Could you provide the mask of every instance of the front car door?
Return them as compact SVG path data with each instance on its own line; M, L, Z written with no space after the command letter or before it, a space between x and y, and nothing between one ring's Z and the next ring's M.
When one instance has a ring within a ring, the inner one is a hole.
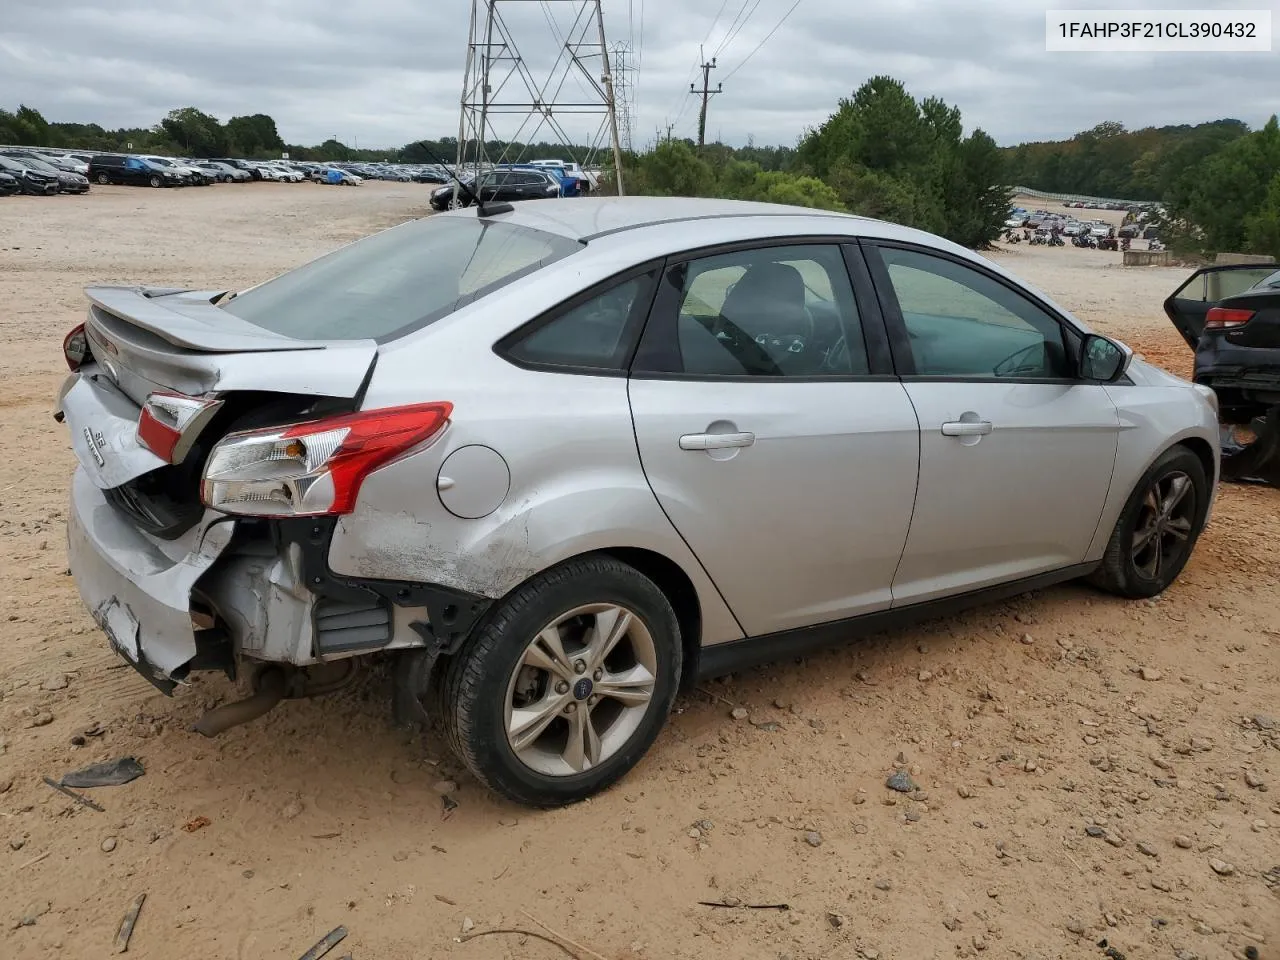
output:
M937 251L881 242L867 245L868 260L881 298L896 365L921 423L920 474L911 528L893 586L894 606L930 600L1081 564L1098 525L1112 477L1120 427L1118 414L1104 387L1076 375L1083 335L1063 318L1008 281L969 261Z
M630 399L637 443L646 477L665 512L699 559L748 635L758 636L885 609L891 604L890 587L910 523L918 464L918 423L903 386L893 377L883 327L858 246L842 247L838 242L773 240L769 244L739 245L668 260L632 369ZM855 298L850 269L865 296Z

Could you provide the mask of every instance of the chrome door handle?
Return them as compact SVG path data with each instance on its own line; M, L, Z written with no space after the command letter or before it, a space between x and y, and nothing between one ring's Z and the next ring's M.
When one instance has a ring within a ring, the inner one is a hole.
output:
M958 421L942 423L940 432L945 436L959 437L982 436L990 434L992 430L992 423L988 421Z
M698 434L683 435L679 439L679 449L690 451L703 451L751 446L755 440L755 434L748 432L734 433Z

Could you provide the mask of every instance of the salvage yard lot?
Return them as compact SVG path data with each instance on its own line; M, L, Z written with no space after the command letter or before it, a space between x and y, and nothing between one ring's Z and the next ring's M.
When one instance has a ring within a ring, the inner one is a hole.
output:
M333 955L368 960L563 956L544 942L500 934L456 943L464 929L538 928L525 912L608 960L686 958L953 957L1102 957L1101 937L1130 958L1229 957L1253 944L1267 960L1280 945L1280 490L1224 486L1211 523L1181 581L1156 602L1126 603L1071 585L795 662L755 670L686 698L647 759L615 789L578 807L542 814L500 804L464 775L440 743L391 728L378 673L336 698L286 703L263 719L208 742L187 731L204 709L231 696L231 684L207 675L169 701L114 659L65 575L64 502L74 456L49 410L63 371L60 340L84 313L83 285L134 282L222 289L250 285L356 237L426 211L426 187L370 182L357 189L262 183L170 192L96 186L86 198L0 200L0 597L0 955L6 958L105 956L125 909L146 892L129 957L294 958L339 923L351 933ZM1017 246L991 254L1095 326L1182 375L1192 359L1159 307L1186 272L1179 268L1121 269L1117 253ZM95 761L136 755L148 772L130 785L92 791L103 813L78 806L40 781ZM905 765L921 792L891 793L885 779ZM451 779L458 807L445 811L437 788ZM699 904L789 904L786 912Z

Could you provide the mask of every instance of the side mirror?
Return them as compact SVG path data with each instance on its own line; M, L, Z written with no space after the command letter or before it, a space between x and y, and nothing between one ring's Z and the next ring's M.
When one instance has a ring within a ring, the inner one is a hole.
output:
M1133 357L1133 351L1126 346L1096 334L1090 334L1085 337L1081 351L1080 372L1083 379L1103 383L1114 383L1123 377Z

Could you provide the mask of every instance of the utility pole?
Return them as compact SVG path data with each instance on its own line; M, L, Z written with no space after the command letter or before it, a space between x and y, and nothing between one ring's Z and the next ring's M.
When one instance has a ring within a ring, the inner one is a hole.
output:
M693 83L689 93L701 96L701 102L698 131L698 146L700 150L705 145L705 133L708 102L710 96L722 92L722 82L715 90L709 88L709 80L710 70L715 69L717 65L715 56L708 62L704 61L701 65L703 76L703 83L700 92Z

